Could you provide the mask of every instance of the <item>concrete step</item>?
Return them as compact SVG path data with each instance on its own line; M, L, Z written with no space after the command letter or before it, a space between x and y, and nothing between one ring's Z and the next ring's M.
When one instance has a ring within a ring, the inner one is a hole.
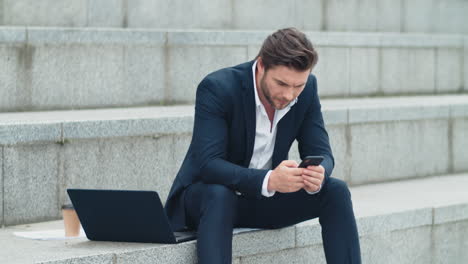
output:
M373 1L353 0L348 1L334 0L298 0L278 2L271 0L202 0L198 1L140 0L136 1L120 0L102 0L98 1L70 0L66 2L50 0L35 1L29 0L3 0L0 4L0 25L56 26L79 27L179 28L188 29L194 28L209 29L244 29L255 30L272 29L293 26L307 30L360 31L468 33L466 18L468 11L468 3L463 0L405 0L399 1L377 0Z
M169 31L147 30L48 28L0 28L0 111L30 111L155 105L194 102L196 87L203 77L212 71L254 59L264 39L272 31ZM363 96L412 95L456 93L468 93L468 37L461 35L438 35L424 34L307 32L319 53L319 63L313 72L317 75L320 96L337 98Z
M363 263L399 263L403 264L452 263L468 263L468 191L468 173L412 180L352 187L351 191L360 238ZM95 242L82 238L70 240L37 241L16 237L12 232L62 229L64 224L60 221L29 225L15 226L0 229L0 262L13 264L26 263L52 263L56 264L73 263L110 263L114 264L131 263L196 263L196 241L173 245L132 243ZM316 219L278 230L262 230L235 235L233 241L233 251L234 263L240 264L255 263L277 264L282 263L312 263L325 263L321 238L321 228Z
M60 215L60 206L67 202L65 188L104 188L157 190L165 202L170 187L189 146L193 124L193 106L158 107L65 111L19 113L0 113L0 185L0 210L3 214L0 224L11 225L58 219ZM323 112L336 163L333 176L345 180L351 185L391 181L468 171L468 95L446 95L442 96L428 96L322 100ZM300 161L295 142L291 148L289 159Z

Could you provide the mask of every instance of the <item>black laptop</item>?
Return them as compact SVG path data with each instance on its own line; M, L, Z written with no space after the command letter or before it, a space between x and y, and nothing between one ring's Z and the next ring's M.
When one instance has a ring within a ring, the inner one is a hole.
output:
M153 243L178 243L196 239L196 232L172 232L170 225L157 192L153 191L104 190L84 189L67 189L68 194L76 211L88 239L96 241L134 242Z

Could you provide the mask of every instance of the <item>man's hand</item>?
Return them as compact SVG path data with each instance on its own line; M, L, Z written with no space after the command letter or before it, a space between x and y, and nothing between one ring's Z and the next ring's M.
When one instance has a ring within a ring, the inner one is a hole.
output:
M298 166L297 162L292 160L286 160L282 162L271 172L267 187L268 191L277 191L283 193L295 192L305 187L304 180L302 176L305 169L301 168L297 168Z
M304 189L309 192L315 192L319 190L322 183L324 179L325 170L323 166L319 165L320 166L309 166L303 170L303 174L301 175L305 186Z

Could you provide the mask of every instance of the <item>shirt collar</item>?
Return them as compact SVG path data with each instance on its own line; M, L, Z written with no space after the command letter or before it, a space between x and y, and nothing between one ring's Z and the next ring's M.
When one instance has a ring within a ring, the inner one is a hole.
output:
M255 96L255 100L256 104L257 107L262 106L262 104L259 97L256 85L256 69L257 61L256 59L252 67L253 79L253 84ZM287 107L282 110L289 110L298 100L297 96L293 101L289 103Z

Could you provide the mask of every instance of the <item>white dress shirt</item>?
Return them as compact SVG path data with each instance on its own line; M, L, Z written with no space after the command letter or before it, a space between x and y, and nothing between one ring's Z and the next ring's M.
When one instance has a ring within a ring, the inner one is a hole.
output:
M272 164L272 159L277 131L277 125L281 118L285 116L293 105L297 102L297 98L290 103L283 109L275 111L272 125L264 107L259 98L256 85L256 69L257 61L255 61L252 67L253 77L253 85L255 93L256 111L256 125L253 154L248 168L263 169L271 169ZM261 192L263 196L270 197L274 195L275 191L269 192L267 188L270 175L273 170L270 170L265 176L262 186ZM314 194L320 191L320 189L315 192L307 192L310 194Z

